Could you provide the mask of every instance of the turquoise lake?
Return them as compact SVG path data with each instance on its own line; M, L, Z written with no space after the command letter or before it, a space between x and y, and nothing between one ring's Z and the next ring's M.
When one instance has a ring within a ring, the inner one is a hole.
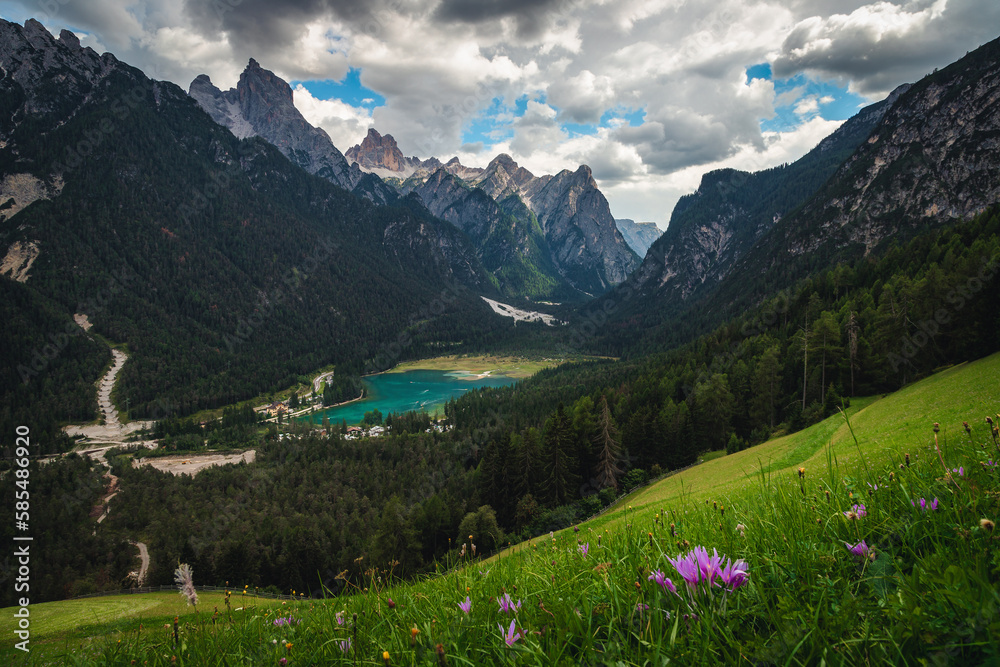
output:
M311 420L315 423L320 423L325 415L333 424L345 419L348 424L359 424L366 412L377 409L384 415L422 410L431 412L449 400L476 388L505 386L513 384L518 380L499 375L480 377L464 371L415 370L402 373L379 374L362 378L366 391L366 399L345 405L318 411L303 418Z

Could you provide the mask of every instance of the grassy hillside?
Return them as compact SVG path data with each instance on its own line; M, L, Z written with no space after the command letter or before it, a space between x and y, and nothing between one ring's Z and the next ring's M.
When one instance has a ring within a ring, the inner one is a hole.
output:
M828 455L832 455L843 469L857 469L863 452L867 465L879 468L900 463L907 452L918 458L929 455L933 442L933 423L941 422L939 440L946 452L953 442L966 436L961 422L980 425L984 415L995 414L1000 407L1000 354L952 367L882 399L872 398L855 399L847 411L850 427L843 417L832 417L801 431L684 471L634 493L619 503L619 508L630 505L637 510L658 508L686 497L689 501L725 500L760 485L761 472L776 477L804 467L809 471L826 469ZM601 523L616 524L621 517L614 515ZM851 431L852 427L860 443L855 444Z
M806 430L680 473L632 495L614 510L578 528L517 547L485 563L465 554L465 566L414 584L393 584L391 572L373 568L368 587L351 596L289 604L281 613L294 619L291 625L274 625L273 617L255 609L213 618L208 606L182 614L179 645L161 626L154 632L138 631L140 613L107 625L79 626L104 619L89 607L111 599L71 601L31 607L36 641L49 634L71 650L87 635L101 635L81 657L81 664L286 664L439 664L685 664L898 664L989 663L1000 657L1000 556L992 523L1000 519L1000 476L997 437L983 418L1000 410L1000 354L939 373L885 398L854 401L848 424L836 416ZM747 576L713 574L714 586L698 580L690 587L668 559L688 553L698 545L744 563ZM10 637L12 609L0 613L0 630ZM516 608L500 609L502 596L509 595ZM932 424L940 422L938 455ZM457 606L469 596L469 612Z

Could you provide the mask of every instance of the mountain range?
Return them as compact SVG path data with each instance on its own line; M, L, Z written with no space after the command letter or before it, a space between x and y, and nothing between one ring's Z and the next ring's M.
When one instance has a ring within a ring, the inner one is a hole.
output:
M434 157L425 160L404 156L391 135L382 136L372 128L362 142L341 154L326 132L309 124L295 107L290 85L251 59L236 88L223 92L204 74L192 81L188 92L216 122L230 129L239 139L258 135L276 146L295 164L347 190L381 204L393 203L399 196L414 193L432 214L453 224L467 234L500 293L511 298L578 300L603 292L622 282L640 261L615 227L609 206L587 167L538 178L517 166L508 156L499 156L485 169L464 167L456 158L444 163ZM474 188L489 196L491 203L469 195Z

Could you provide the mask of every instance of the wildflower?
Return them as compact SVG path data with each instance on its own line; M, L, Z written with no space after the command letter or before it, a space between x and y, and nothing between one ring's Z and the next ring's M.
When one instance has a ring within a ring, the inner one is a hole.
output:
M198 601L198 597L193 582L193 571L189 564L183 563L175 571L174 578L181 595L186 597L188 604L196 607Z
M447 666L447 662L443 645L444 644L438 643L435 648L439 664L445 667Z
M870 552L870 549L864 540L863 540L855 545L845 542L848 549L854 556L862 559L868 556Z
M350 638L338 642L338 646L341 651L346 654L349 653L352 647L352 642Z
M928 507L928 504L925 498L919 498L919 504L921 511L926 511ZM931 510L937 510L938 506L938 498L935 498L930 504L929 506ZM918 505L915 502L911 500L911 504L915 507Z
M864 505L855 504L852 506L852 510L847 511L843 513L849 520L855 520L867 516L867 512Z
M721 558L713 547L713 555L709 557L707 551L704 547L696 547L693 551L697 560L700 571L703 578L709 585L713 584L715 577L720 573Z
M286 665L287 665L287 658L283 657L279 659L278 664L283 666Z
M575 525L574 524L573 529L574 533L578 533L579 531L579 527Z
M964 477L964 465L963 467L955 468L952 469L952 472L956 474L960 477Z
M994 522L986 518L982 518L979 523L980 527L985 530L991 532L994 530L995 526Z
M799 468L798 469L798 474L799 478L804 478L805 474L805 468L801 467Z
M673 593L676 593L676 587L670 579L666 577L663 572L657 569L648 578L648 580L656 582L664 591L668 590Z
M289 642L285 644L285 648L290 651L293 645L293 644Z
M677 571L679 575L683 578L692 589L700 582L700 572L697 561L690 552L687 556L683 556L679 555L675 558L666 558Z
M511 621L509 628L505 631L502 624L498 624L498 628L500 629L501 635L508 647L513 646L515 642L522 638L522 634L519 632L515 632L516 619Z
M589 550L589 542L578 545L578 549L582 557L586 558Z
M745 537L745 527L742 523L738 523L735 528L737 532L739 532L741 537Z
M344 613L346 613L342 611L335 613L335 618L338 625L342 626L344 623Z
M499 610L506 613L514 613L521 608L521 600L519 599L515 606L509 594L505 592L502 598L498 598Z
M299 624L299 621L290 616L287 617L279 617L274 619L273 624L274 626L281 627L287 625Z
M637 603L636 607L636 611L640 614L641 614L645 611L646 611L650 608L648 604L641 603Z
M389 609L393 609L396 607L396 603L390 598L388 598L387 601L387 605Z
M385 665L389 666L390 662L390 656L388 651L384 651L382 655L383 660Z
M730 591L734 591L744 584L748 578L748 565L743 559L731 561L728 557L725 566L720 569L719 577L725 585Z
M418 628L414 627L411 630L411 645L415 645L416 641L417 634L420 632Z
M462 611L466 614L470 614L472 604L469 596L467 596L464 602L459 602L458 605Z

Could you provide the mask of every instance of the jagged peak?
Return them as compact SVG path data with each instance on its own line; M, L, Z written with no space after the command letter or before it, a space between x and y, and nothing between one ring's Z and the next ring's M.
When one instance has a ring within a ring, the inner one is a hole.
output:
M489 166L502 166L506 169L512 170L516 170L519 166L513 159L511 156L505 153L498 154L490 163ZM457 158L455 158L456 162Z
M209 75L205 74L200 74L193 80L189 87L189 90L202 87L206 87L218 89L214 85Z
M73 50L80 50L81 46L80 41L77 35L69 30L64 29L60 31L59 40L62 44Z
M262 69L258 62L252 56L249 60L248 64L247 69Z

